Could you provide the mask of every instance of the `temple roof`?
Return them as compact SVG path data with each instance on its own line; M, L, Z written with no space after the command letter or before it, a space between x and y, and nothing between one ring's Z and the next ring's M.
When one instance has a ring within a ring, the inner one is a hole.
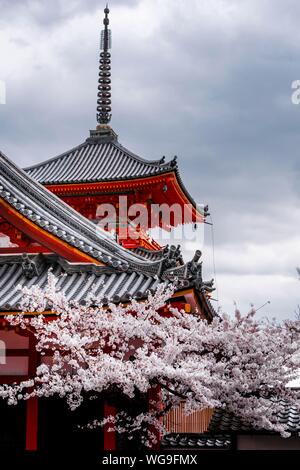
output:
M88 255L95 260L111 265L124 271L128 270L147 273L154 275L159 272L161 262L147 260L127 250L120 245L106 232L87 219L29 176L9 160L4 154L0 152L0 193L1 199L10 206L24 219L28 220L52 238L54 237Z
M122 272L111 266L106 266L87 263L70 262L55 254L38 254L30 255L25 254L9 254L0 256L0 311L12 311L19 310L22 293L19 286L28 288L34 285L41 288L46 287L49 270L59 279L57 289L65 294L68 300L84 303L93 290L93 297L101 301L105 304L111 301L116 303L129 301L133 297L139 299L146 298L149 291L154 291L160 283L167 285L173 282L172 275L168 276L169 270L163 271L161 277L157 276L135 272ZM199 288L199 293L208 309L210 305L206 298L204 289ZM178 292L189 284L186 279L187 285L177 282L176 287ZM211 316L215 314L213 310L207 309Z
M65 294L68 300L84 303L93 288L93 295L97 298L102 300L104 304L110 301L117 302L126 302L132 297L142 298L147 296L147 291L155 289L160 281L156 277L134 272L120 272L113 268L85 263L71 263L62 258L52 254L44 255L1 255L0 260L0 311L19 310L22 293L19 286L30 287L34 285L42 288L46 286L49 269L58 278L57 289Z
M25 233L27 225L39 235L43 236L44 246L60 255L59 243L63 243L68 249L75 250L83 255L83 259L88 260L90 264L89 273L94 272L94 264L103 263L105 268L109 267L120 273L133 273L158 279L162 282L171 282L176 283L177 288L195 288L204 303L209 315L214 316L215 312L206 294L213 290L212 281L205 282L202 278L202 271L201 252L197 251L191 261L184 263L179 247L167 247L159 252L157 258L151 258L147 250L143 250L138 253L131 252L118 244L110 235L83 216L19 168L0 152L0 216L13 219L10 223L20 222ZM0 260L6 262L6 258L2 255ZM6 278L5 285L9 283Z
M177 168L176 159L164 164L164 158L152 161L146 160L136 155L121 145L117 140L116 135L98 137L97 131L91 131L91 137L84 142L68 151L61 154L55 157L25 169L28 175L43 184L56 184L79 183L112 181L125 180L158 175L167 173Z
M124 248L117 243L109 234L94 224L33 179L9 160L4 154L0 152L0 197L24 217L28 219L44 231L79 249L99 261L121 267L125 269L129 268L129 264L133 270L139 271L145 269L154 274L157 272L158 263L148 261Z

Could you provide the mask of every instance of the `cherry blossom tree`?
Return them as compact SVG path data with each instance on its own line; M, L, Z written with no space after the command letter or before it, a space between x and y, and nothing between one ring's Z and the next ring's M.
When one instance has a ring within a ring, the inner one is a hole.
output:
M13 384L0 386L0 396L11 404L34 397L46 397L57 395L65 398L71 410L79 407L87 395L114 399L117 404L128 402L134 403L150 391L155 392L158 399L151 403L150 409L137 407L134 413L123 410L115 417L109 417L101 422L93 421L89 426L111 424L111 428L132 435L137 432L146 446L155 440L154 426L163 432L162 417L169 409L184 401L186 413L209 408L225 408L253 427L280 432L284 436L288 435L287 428L278 421L278 414L287 403L299 409L299 391L286 386L295 378L300 367L300 320L279 322L256 320L254 310L243 316L236 310L234 318L226 315L214 318L210 323L199 316L174 309L168 301L172 296L173 286L165 287L161 285L143 301L132 300L126 305L104 304L91 292L84 305L68 301L64 295L56 290L57 279L49 272L47 288L43 290L36 286L24 290L23 315L7 316L9 324L32 330L36 338L36 347L42 358L33 378ZM53 314L51 321L43 312L50 309ZM31 312L39 312L39 315L25 316ZM169 306L167 314L162 307Z

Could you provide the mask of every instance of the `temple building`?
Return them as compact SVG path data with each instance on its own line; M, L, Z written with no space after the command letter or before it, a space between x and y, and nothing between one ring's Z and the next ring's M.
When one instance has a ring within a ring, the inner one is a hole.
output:
M0 150L0 383L12 383L32 377L41 359L36 350L33 336L26 330L9 326L5 318L6 314L18 314L21 310L21 287L46 286L49 269L59 278L57 286L72 301L84 302L92 287L104 304L127 302L133 297L142 301L160 283L170 284L176 279L176 290L170 301L173 305L190 313L196 312L203 318L212 320L216 313L212 304L213 280L203 281L201 251L196 251L192 259L185 263L179 246L162 246L150 236L148 230L159 226L166 231L183 223L202 224L208 214L208 207L199 208L183 184L176 157L167 162L164 158L148 161L122 146L117 135L110 125L112 112L111 103L111 76L109 10L106 6L100 49L96 129L91 130L85 141L55 157L24 169L20 168ZM84 404L75 411L69 411L64 401L57 398L32 398L12 407L0 401L1 423L0 450L50 451L54 447L65 452L69 449L112 450L122 448L122 443L113 432L78 429L77 424L81 420L102 418L117 411L106 401L101 408L86 409ZM294 437L284 442L278 435L262 434L255 435L238 420L221 410L208 410L185 417L180 407L165 417L165 424L169 432L161 442L161 448L166 450L261 448L275 447L300 448L299 438ZM281 419L288 423L293 433L300 431L300 419L293 409L288 409ZM183 210L172 211L169 217L153 214L153 206L174 206ZM145 209L146 218L138 218L123 208L124 200L127 208L135 205ZM100 209L104 206L114 208L116 218L114 222ZM45 312L51 318L54 314Z
M205 282L202 278L201 252L197 251L191 261L185 263L179 246L162 246L150 237L147 230L156 226L168 230L188 219L191 223L204 223L208 208L199 209L182 182L176 157L167 163L164 158L152 162L142 158L122 146L110 125L111 115L111 81L109 10L105 7L104 28L102 33L100 53L97 110L97 125L84 142L58 156L22 170L0 151L0 328L0 347L1 351L0 376L1 383L9 383L31 377L39 362L33 338L28 332L8 326L4 315L20 313L21 286L46 286L49 269L59 278L57 288L65 293L69 300L83 302L93 285L95 294L102 298L104 303L129 301L131 297L142 299L161 282L168 284L177 278L177 289L171 301L176 306L192 312L197 310L203 318L213 319L215 312L209 298L213 288L212 281ZM110 449L118 447L115 433L80 433L75 425L78 413L69 411L56 399L31 399L12 408L0 402L2 421L5 425L5 433L0 432L0 447L33 450L47 450L50 433L69 435L70 445L74 445L77 436L81 446L99 445L99 449ZM148 215L137 224L134 217L122 212L122 202L125 197L128 208L135 204L145 208ZM98 213L103 204L112 206L116 212L116 223L112 232L109 221L104 227L98 226L104 215ZM152 205L174 205L187 211L173 212L167 221L164 216L152 217ZM104 402L102 416L111 413L110 407ZM57 428L56 415L64 416Z

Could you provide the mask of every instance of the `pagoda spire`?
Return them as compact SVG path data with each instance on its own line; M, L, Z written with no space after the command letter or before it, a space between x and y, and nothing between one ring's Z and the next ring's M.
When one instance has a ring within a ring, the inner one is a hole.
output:
M109 51L111 48L111 31L108 29L109 21L108 15L110 11L107 4L104 10L105 16L103 20L104 28L101 32L100 47L99 72L98 84L97 115L97 120L99 127L107 126L111 119L111 61L110 59L111 55Z

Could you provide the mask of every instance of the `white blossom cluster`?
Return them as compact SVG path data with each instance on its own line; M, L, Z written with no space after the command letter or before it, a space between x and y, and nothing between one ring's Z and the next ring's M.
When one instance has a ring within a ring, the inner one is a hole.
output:
M254 310L243 317L237 310L235 317L224 316L214 318L212 322L205 321L197 314L191 314L172 308L168 301L172 296L172 287L166 288L162 285L143 302L132 299L128 304L103 306L100 299L95 299L92 292L84 305L67 301L66 296L56 290L57 279L49 272L47 288L43 290L35 286L24 290L23 315L7 317L10 324L32 329L36 339L36 348L41 355L42 363L37 367L35 376L28 380L10 385L0 385L0 396L12 404L31 397L47 397L55 395L65 397L70 408L74 409L80 405L87 392L124 397L130 400L154 390L157 397L144 412L129 416L124 411L99 423L95 421L89 426L109 424L118 431L132 433L148 429L151 436L143 441L147 445L156 438L151 429L156 426L163 433L161 416L184 400L186 413L209 408L224 408L252 427L280 432L283 437L288 435L286 425L279 423L278 414L287 404L299 408L299 391L286 386L295 378L300 367L300 321L287 321L280 323L255 320ZM42 312L50 309L55 317L51 321ZM163 313L162 307L169 305L169 314ZM28 312L41 312L28 318Z

